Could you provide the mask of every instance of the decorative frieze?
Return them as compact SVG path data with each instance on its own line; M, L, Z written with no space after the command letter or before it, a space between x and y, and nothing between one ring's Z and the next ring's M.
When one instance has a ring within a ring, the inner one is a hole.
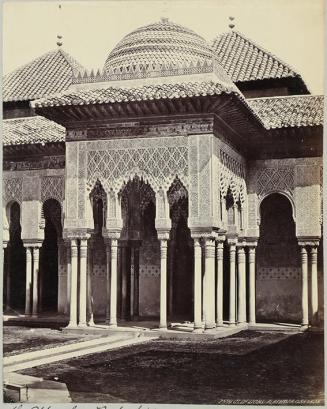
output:
M177 122L166 124L142 124L138 122L133 122L109 124L95 128L90 128L83 130L67 130L67 140L103 139L109 138L142 137L157 137L186 136L192 134L199 134L212 132L213 128L213 121L210 119L206 120L200 120Z
M40 169L61 169L65 168L65 156L47 156L49 157L44 157L40 159L35 160L17 161L12 161L4 160L3 165L3 169L6 171L22 171Z

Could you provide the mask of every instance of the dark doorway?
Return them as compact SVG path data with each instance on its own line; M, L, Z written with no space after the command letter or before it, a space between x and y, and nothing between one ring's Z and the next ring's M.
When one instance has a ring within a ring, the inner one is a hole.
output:
M58 239L62 237L61 216L61 208L59 202L54 199L48 199L43 206L43 211L45 223L44 239L40 255L40 286L39 284L40 310L43 312L56 312L58 308Z
M290 201L284 196L280 194L271 194L262 201L260 209L261 222L260 225L260 236L258 241L257 254L257 275L256 280L257 310L257 317L261 320L267 321L298 322L301 318L301 269L299 248L295 233L295 224L292 215L292 207Z
M6 303L8 310L14 310L18 312L23 312L25 304L25 292L26 270L26 255L21 236L20 211L20 205L16 202L14 202L8 206L9 218L9 232L10 238L7 249L5 251L5 255L6 263L5 268L7 272L6 276L6 280L4 284L4 290Z

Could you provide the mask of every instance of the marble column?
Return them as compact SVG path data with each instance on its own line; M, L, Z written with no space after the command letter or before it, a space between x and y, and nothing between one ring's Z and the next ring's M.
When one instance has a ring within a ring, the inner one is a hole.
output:
M205 325L205 329L211 329L216 327L215 319L215 308L216 310L215 301L215 240L211 238L205 238L204 241L205 265L204 293L203 297L204 307Z
M39 247L33 247L32 250L33 255L32 262L33 287L33 293L32 310L32 314L33 316L37 316L39 308L39 292L38 294L39 288Z
M175 247L174 240L170 240L169 245L169 298L168 296L169 304L168 308L169 312L169 316L172 317L173 315L173 284L174 264L174 249Z
M202 332L202 252L200 242L198 238L194 238L194 332Z
M316 246L312 246L311 249L311 256L310 260L311 264L311 315L312 313L311 324L313 325L317 325L319 321L318 310L318 283L317 262L317 256L318 250Z
M69 322L68 327L73 328L77 328L77 311L78 289L78 243L75 239L71 241L71 272L70 277L71 275L70 290L70 318Z
M217 242L217 275L216 298L216 325L219 327L223 326L223 249L224 245L222 240L221 242L221 240Z
M128 289L128 285L127 278L128 280L127 267L127 245L126 243L122 243L121 250L121 263L122 267L121 274L122 279L121 284L122 282L121 299L121 317L124 321L128 318L127 303Z
M302 276L302 326L308 326L309 322L308 315L308 259L307 250L305 246L306 245L301 245L301 254Z
M111 242L111 270L110 293L110 313L109 326L113 327L117 327L117 254L118 240L116 239L112 239Z
M93 243L90 238L88 241L87 260L87 292L88 296L87 309L87 323L90 327L94 325L94 304L93 293L92 276L91 276L93 261Z
M236 307L235 309L236 301L236 266L235 261L236 251L236 247L235 243L229 243L230 266L230 292L229 297L230 295L229 304L229 325L235 325L236 323Z
M65 314L69 314L70 309L70 305L71 285L71 245L70 241L66 241L65 244L66 249L67 265L67 275L66 279L67 279L66 299L65 310Z
M25 297L25 315L29 315L31 314L31 310L32 290L32 251L31 247L26 247L26 276Z
M160 242L160 329L167 329L167 239L161 239Z
M246 323L246 272L245 255L244 246L240 245L238 248L238 323L241 324Z
M255 259L255 253L256 247L254 246L250 246L249 249L249 304L249 323L251 324L255 324L256 322L256 280Z
M106 290L107 294L106 315L106 323L109 324L110 322L110 287L111 273L110 275L111 267L111 243L110 239L105 241L106 249Z
M87 239L80 239L80 272L79 295L79 321L78 325L82 327L87 326L87 301L88 297L87 290Z

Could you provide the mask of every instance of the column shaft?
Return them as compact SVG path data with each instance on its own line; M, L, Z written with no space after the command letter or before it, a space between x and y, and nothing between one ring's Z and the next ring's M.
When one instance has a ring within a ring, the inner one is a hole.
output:
M88 297L87 290L87 239L80 239L80 269L79 302L79 326L87 326L87 301Z
M26 278L25 295L25 315L30 315L31 313L31 308L32 288L32 254L31 249L30 247L26 247Z
M125 244L121 246L121 250L122 276L122 281L121 302L121 315L122 319L127 319L127 314L128 316L127 309L127 295L128 291L127 274L127 248Z
M87 319L88 325L94 325L94 316L93 307L94 309L93 290L92 279L91 275L93 262L93 245L89 239L87 254L88 254L87 259L87 292L88 296L87 305Z
M238 323L242 324L246 322L246 273L245 254L244 247L239 247L238 250Z
M216 322L217 326L223 326L223 242L219 241L218 240L217 249L217 284L216 305Z
M160 258L161 256L160 263L160 328L164 329L167 328L167 240L163 239L164 240L160 240Z
M236 249L235 244L231 243L229 248L230 258L230 289L229 310L229 324L231 325L235 325L236 323L236 310L235 306L236 300L235 298L236 294L236 272L235 257Z
M33 251L32 267L33 279L33 294L32 311L32 315L36 316L38 314L39 300L38 294L39 286L39 249L38 247L34 247L32 251Z
M66 298L65 313L68 314L70 310L70 305L71 285L71 244L70 242L66 242L65 246L66 246L67 267L67 285Z
M77 240L71 240L71 272L70 277L71 275L70 288L70 314L69 327L77 327L77 310L78 288L78 244Z
M312 325L316 325L317 324L319 320L318 313L318 284L317 263L317 247L311 247L311 307L312 321Z
M249 247L249 320L250 324L255 324L256 320L256 282L255 261L255 247Z
M106 313L106 323L109 324L110 322L110 282L111 276L110 272L111 268L111 242L108 240L106 243L106 280L107 278L106 284L107 284L106 288L107 294Z
M195 238L194 241L194 331L202 331L202 267L202 253L200 244L199 239Z
M110 294L110 317L109 324L112 328L117 326L117 251L118 243L117 239L112 239L111 242L111 271Z
M215 320L215 241L211 239L205 239L204 245L205 255L205 264L204 297L204 305L205 325L205 329L215 328L216 325Z
M308 260L307 251L305 246L301 246L301 252L302 274L302 324L303 326L307 326L309 322L308 315Z

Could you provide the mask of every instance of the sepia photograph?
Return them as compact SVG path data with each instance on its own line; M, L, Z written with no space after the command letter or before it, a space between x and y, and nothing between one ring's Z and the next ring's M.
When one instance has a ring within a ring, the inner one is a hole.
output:
M148 408L169 405L325 406L323 219L323 166L325 1L321 0L64 0L2 1L2 229L2 386L4 407L78 408L80 403L95 409L106 409L114 404Z

